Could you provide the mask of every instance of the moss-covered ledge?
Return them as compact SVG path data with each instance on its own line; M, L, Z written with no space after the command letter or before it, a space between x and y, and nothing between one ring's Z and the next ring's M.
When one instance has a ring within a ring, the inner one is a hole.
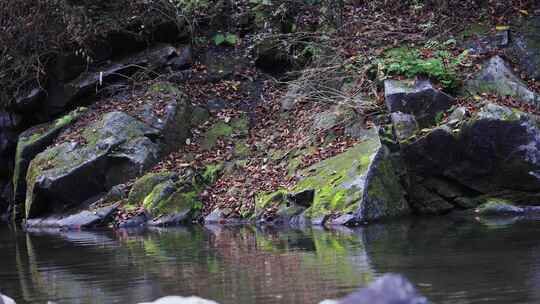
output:
M15 198L15 204L18 206L24 202L26 189L26 176L29 164L35 156L46 149L55 139L61 132L65 128L75 122L87 109L83 107L81 107L54 121L36 126L29 129L20 134L17 145L13 183Z

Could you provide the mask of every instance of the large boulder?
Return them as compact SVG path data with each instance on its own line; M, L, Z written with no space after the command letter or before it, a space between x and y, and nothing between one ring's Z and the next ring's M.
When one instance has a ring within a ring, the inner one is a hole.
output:
M55 139L65 127L77 120L86 109L84 108L80 108L52 122L35 126L25 131L19 135L15 160L15 167L13 176L14 200L16 204L23 202L26 192L26 175L29 163L39 153L45 150L48 146L52 144Z
M540 95L530 90L524 82L514 74L512 70L506 62L499 56L494 56L487 62L477 76L466 83L466 90L472 93L480 94L483 93L490 93L502 96L510 96L518 99L526 103L537 105L540 101Z
M143 92L146 102L137 102L127 99L123 102L130 103L117 107L127 112L116 111L101 113L101 108L92 109L85 113L78 123L65 129L60 136L61 140L40 153L31 161L26 177L27 186L26 197L26 217L30 218L53 212L54 213L79 206L84 202L99 197L99 193L106 193L112 186L123 183L130 179L141 175L155 164L164 155L184 144L190 132L191 106L183 94L175 87L169 83L156 83Z
M483 195L508 199L516 203L540 204L540 130L534 117L514 109L489 103L472 117L452 126L444 125L401 142L401 152L410 177L410 186L411 202L417 210L433 213L440 213L456 207L470 208L476 205L472 198Z
M300 181L292 190L297 196L309 190L315 191L312 195L301 195L311 199L302 199L300 203L289 195L287 200L279 199L279 195L274 194L259 196L257 203L257 217L264 217L264 211L273 209L292 218L302 213L314 223L323 224L351 225L405 215L409 213L409 207L404 195L404 190L401 186L397 176L387 148L381 145L379 138L376 134L372 134L370 138L356 145L345 152L320 162L300 172Z
M455 105L455 99L452 97L438 90L427 80L408 81L386 80L384 84L385 88L385 103L390 113L399 112L413 115L421 128L429 127L436 124L441 117L441 115Z
M109 188L143 172L159 160L159 146L155 141L159 135L159 131L122 112L111 112L104 115L102 119L87 127L82 134L82 142L66 142L53 146L38 154L30 163L27 175L26 218L34 217L48 211L61 211L68 207L76 205L100 193L106 192Z

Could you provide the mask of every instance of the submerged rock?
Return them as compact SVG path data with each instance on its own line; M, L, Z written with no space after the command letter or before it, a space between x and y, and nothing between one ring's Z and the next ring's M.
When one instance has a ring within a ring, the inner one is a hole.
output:
M536 104L540 103L540 95L530 90L524 82L514 74L512 70L502 58L498 56L494 56L486 63L484 67L474 79L467 81L465 89L471 93L481 94L482 93L492 93L501 96L510 96L530 104Z
M385 274L367 287L356 292L336 302L339 304L358 304L362 303L377 304L428 304L429 302L425 297L421 296L413 285L403 276L396 274Z
M455 99L452 97L434 88L432 84L428 81L422 80L418 80L414 82L406 81L386 80L384 84L385 86L385 102L388 109L391 113L400 112L413 115L421 128L429 127L436 124L440 115L450 109L455 103Z

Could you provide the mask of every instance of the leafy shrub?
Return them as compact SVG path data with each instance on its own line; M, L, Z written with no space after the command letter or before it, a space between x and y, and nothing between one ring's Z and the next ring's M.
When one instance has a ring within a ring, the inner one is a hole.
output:
M446 90L454 90L459 86L458 69L460 65L466 64L468 54L466 51L455 57L450 51L443 49L417 49L405 47L403 48L398 48L387 51L382 58L377 61L379 71L385 75L395 75L404 76L408 78L413 78L419 76L423 76L439 82Z

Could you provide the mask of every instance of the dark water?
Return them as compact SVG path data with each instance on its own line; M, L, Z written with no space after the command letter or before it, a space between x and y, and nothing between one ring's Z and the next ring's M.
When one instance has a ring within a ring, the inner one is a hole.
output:
M318 229L294 230L262 230L251 227L235 228L218 227L136 231L68 232L42 231L23 232L4 227L0 228L0 291L16 299L17 303L44 303L49 300L65 303L134 303L151 300L166 295L197 295L224 303L317 303L323 299L341 297L386 272L404 273L434 303L540 303L540 222L531 221L511 223L461 221L438 218L427 220L402 222L371 226L354 230L325 231Z

